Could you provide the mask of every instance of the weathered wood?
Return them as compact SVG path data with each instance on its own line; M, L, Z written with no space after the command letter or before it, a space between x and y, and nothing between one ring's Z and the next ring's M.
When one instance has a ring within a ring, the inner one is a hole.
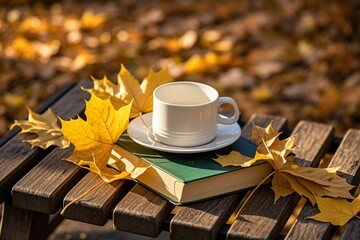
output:
M180 211L174 216L170 223L171 239L215 239L222 225L225 223L241 200L242 195L237 194L227 196L216 199L208 200L208 201L190 205L181 207Z
M349 130L346 134L338 149L330 162L329 167L340 167L338 174L346 179L348 183L355 185L359 185L360 171L359 173L360 163L360 150L359 146L360 140L360 130ZM305 218L319 213L318 207L313 207L310 203L306 203L299 215L295 223L290 230L286 237L288 239L299 239L300 237L306 239L329 239L334 233L336 229L334 226L328 223L324 223Z
M175 215L170 224L171 239L215 239L220 229L225 223L240 201L240 194L236 194L228 197L220 198L207 201L198 204L182 207L178 214ZM242 131L242 137L250 139L251 137L251 132L253 123L265 127L271 122L273 122L273 126L278 130L282 130L286 125L286 118L263 115L253 115L252 117L244 127Z
M345 225L344 230L341 235L340 238L340 240L359 239L360 237L360 219L356 218L353 218Z
M289 196L281 198L274 204L274 192L267 186L265 186L254 193L250 200L245 206L234 222L231 226L227 235L228 239L273 239L279 234L300 198L296 193ZM305 121L301 121L296 127L293 133L298 135L294 144L300 147L296 152L296 157L295 161L302 166L316 166L329 147L334 131L333 127L327 125L309 122Z
M85 171L74 165L61 159L70 155L73 149L60 150L59 148L55 148L52 152L43 159L39 164L35 166L21 179L15 184L12 190L13 200L14 206L25 209L46 213L55 213L62 205L62 199L66 194L78 181L85 173ZM58 110L59 115L64 119L67 119L73 117L82 112L85 106L84 98L89 98L88 94L80 89L80 85L78 85L54 105ZM86 87L90 86L90 82L85 81L81 84Z
M21 240L35 239L39 240L46 239L48 233L47 231L48 215L43 214L17 208L12 206L11 201L6 201L4 205L2 217L0 227L1 230L0 235L0 240L14 240L12 239Z
M29 136L21 136L17 135L0 148L0 154L0 202L2 202L6 199L10 197L11 187L42 158L48 153L36 148L32 149L30 144L25 143L24 144L22 140L29 139Z
M286 118L278 116L259 114L253 114L246 124L242 130L241 135L241 136L247 139L251 139L252 129L253 124L255 124L262 127L265 127L272 123L272 126L278 131L283 131L287 124L287 122Z
M336 167L341 166L337 173L342 177L344 177L348 183L357 186L360 182L360 146L359 148L360 140L360 130L350 129L346 133L338 149L330 162L329 167Z
M119 201L130 189L135 184L131 181L124 180L120 180L108 184L104 184L95 191L87 195L78 201L69 206L64 213L64 217L66 218L80 221L98 225L104 225L111 216L111 211ZM93 187L103 183L102 179L97 175L91 172L89 172L65 197L63 206L65 206L72 201Z
M31 145L27 143L23 143L23 139L29 139L29 136L25 135L17 135L10 140L0 148L0 169L3 169L0 172L0 202L4 201L10 194L10 189L16 182L49 152L38 148L31 148ZM89 95L85 92L80 90L80 86L76 86L61 99L51 107L55 114L65 119L72 117L79 113L79 109L84 107L84 103L83 99ZM88 81L84 81L82 84L89 87L92 83Z
M22 178L15 184L12 190L12 197L13 205L20 208L45 213L52 214L58 211L62 206L62 200L70 189L86 174L87 171L73 164L61 159L63 159L71 155L73 148L61 150L57 148L48 155Z
M173 207L170 203L158 195L138 184L136 184L128 194L122 199L113 212L114 229L153 237L157 237L161 232L162 224L165 218L171 211Z

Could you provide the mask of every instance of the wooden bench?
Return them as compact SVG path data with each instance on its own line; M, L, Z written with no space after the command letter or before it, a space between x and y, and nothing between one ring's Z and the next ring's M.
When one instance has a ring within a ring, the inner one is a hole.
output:
M170 231L171 239L274 239L278 237L300 199L299 195L295 194L282 198L274 205L274 195L269 186L261 187L231 223L227 222L230 216L238 209L246 192L226 196L182 207L175 207L160 196L133 182L124 180L105 185L69 207L65 213L65 218L103 226L109 219L113 219L114 229L154 237L158 236L163 231ZM45 239L63 218L59 213L62 207L102 180L98 176L60 159L71 154L72 149L60 150L54 147L44 151L21 141L28 136L18 134L15 130L1 140L0 161L0 200L4 205L0 239ZM299 165L316 167L328 151L336 151L329 166L341 166L339 172L350 184L359 185L360 177L360 130L349 130L339 144L334 135L334 128L329 125L306 121L299 122L293 131L289 132L286 127L287 121L284 117L255 114L243 127L242 136L249 139L251 135L252 121L258 125L265 126L272 121L275 128L293 134L300 132L295 144L301 148L296 152L296 160ZM305 218L317 212L317 208L306 203L285 237L287 239L330 239L338 229L334 226ZM62 118L67 119L75 116L83 111L85 104L83 99L89 98L88 94L80 89L80 85L88 87L92 85L89 81L83 81L78 85L70 86L56 95L38 111L42 111L51 106L54 112ZM340 239L360 239L360 220L354 218L338 232Z

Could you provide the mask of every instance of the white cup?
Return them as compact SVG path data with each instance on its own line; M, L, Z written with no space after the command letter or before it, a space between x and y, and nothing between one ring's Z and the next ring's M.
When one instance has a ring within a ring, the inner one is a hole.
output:
M238 121L239 115L239 110L235 100L229 97L220 97L217 91L210 86L201 83L193 82L173 82L159 86L153 91L153 97L152 130L155 140L168 145L183 147L189 147L203 145L213 140L216 136L218 123L225 124L232 124ZM230 117L221 116L218 112L218 108L225 103L230 104L234 110L234 115Z

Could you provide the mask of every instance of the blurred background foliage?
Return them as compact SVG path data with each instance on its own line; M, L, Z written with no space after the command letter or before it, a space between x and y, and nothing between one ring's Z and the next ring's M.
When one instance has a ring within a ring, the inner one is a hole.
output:
M276 114L287 117L292 128L301 118L334 124L338 134L343 134L347 128L360 126L360 1L298 0L243 0L207 1L185 0L172 1L158 0L48 1L15 0L0 4L0 136L5 134L13 120L25 117L27 113L25 106L34 109L69 82L77 82L91 77L100 78L106 75L115 81L121 62L141 80L151 67L156 70L167 66L175 80L187 80L203 82L216 87L222 95L229 95L236 99L245 121L254 113Z

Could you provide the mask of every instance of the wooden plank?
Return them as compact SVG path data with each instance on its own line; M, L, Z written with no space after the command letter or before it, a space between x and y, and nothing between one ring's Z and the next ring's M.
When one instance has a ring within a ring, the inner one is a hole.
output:
M70 189L86 174L87 171L69 162L62 160L62 159L71 155L73 148L61 150L56 148L22 178L15 184L12 190L12 201L14 206L24 209L45 213L52 214L58 211L62 206L62 200Z
M338 174L346 179L348 183L358 186L360 178L360 157L359 159L360 151L359 145L360 143L360 130L348 130L338 149L330 162L329 167L333 167L342 166L338 171ZM313 207L310 203L306 203L299 215L295 223L290 230L286 237L288 239L299 239L299 237L306 239L311 239L315 237L318 239L328 239L333 235L336 229L332 224L319 222L305 218L319 213L318 207ZM349 226L350 230L353 226ZM352 233L345 233L348 234Z
M22 240L35 239L40 240L45 239L48 233L47 231L48 215L33 212L13 207L10 201L6 201L4 205L2 217L0 227L1 230L0 235L0 240L13 240L11 239Z
M359 239L360 233L360 219L356 218L353 218L345 225L344 230L341 235L340 238L340 240L358 239Z
M259 114L253 114L246 124L245 125L243 129L242 128L241 136L247 139L251 139L252 129L252 127L253 123L259 126L264 127L268 126L271 122L274 128L278 131L283 131L287 124L287 122L286 118L278 116Z
M182 207L178 214L175 215L171 221L170 225L171 239L215 239L220 229L225 223L237 206L241 199L240 194L236 194L227 197L219 198L203 202L198 204ZM263 115L253 115L252 117L244 127L242 131L242 137L250 139L251 137L252 123L265 127L271 122L273 122L274 129L281 130L286 126L286 118Z
M3 202L6 198L10 196L10 189L18 180L46 155L49 151L45 151L39 148L31 148L31 145L22 141L30 137L26 135L16 135L0 148L0 169L3 169L0 172L0 202ZM65 119L75 116L79 111L79 109L84 107L84 103L83 99L88 96L88 93L81 91L79 85L67 93L65 96L52 106L52 110L59 116ZM92 83L88 81L83 81L82 85L89 87Z
M69 206L64 213L64 217L66 218L80 221L98 225L104 225L108 221L109 217L112 217L111 211L114 207L127 192L132 188L134 184L132 181L124 180L120 180L108 184L104 184L95 191L87 195L78 201ZM93 187L103 183L102 179L97 175L91 172L89 172L65 197L63 206L65 206L72 201Z
M228 239L245 239L249 238L254 239L273 239L277 237L300 198L296 193L289 196L281 198L274 205L274 194L269 186L264 186L253 194L249 202L245 206L234 222L231 226L227 235ZM307 121L301 121L294 130L293 134L298 133L295 144L300 147L296 152L296 157L295 161L302 166L316 166L329 147L334 131L333 127L327 125L309 122Z
M128 194L122 199L113 212L114 229L153 237L157 237L161 233L162 224L165 218L171 211L173 207L170 203L158 195L138 184L136 184Z
M62 200L65 195L78 181L86 172L75 165L60 159L70 155L72 151L71 148L62 150L55 148L52 152L43 159L39 164L35 166L21 179L15 184L12 190L13 205L20 208L51 214L56 212L62 205ZM79 85L71 91L55 104L58 114L64 119L76 116L78 113L82 112L85 106L84 98L89 98L88 94L80 89L80 85ZM89 81L85 81L81 84L87 87L91 86Z
M214 199L199 203L181 207L180 211L172 218L170 225L171 239L215 239L220 229L226 222L241 200L242 194L234 194L232 195Z

